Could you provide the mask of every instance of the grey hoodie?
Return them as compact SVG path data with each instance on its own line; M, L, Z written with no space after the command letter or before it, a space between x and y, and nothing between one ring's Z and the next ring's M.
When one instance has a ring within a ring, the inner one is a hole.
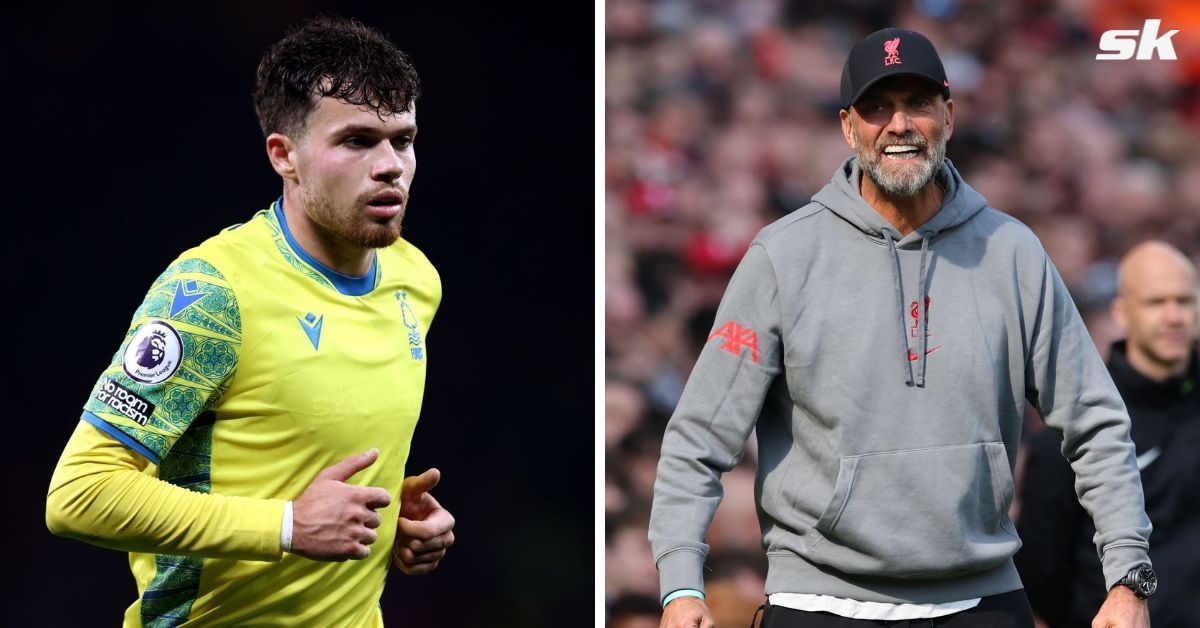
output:
M948 159L938 174L946 199L938 215L904 238L860 197L858 163L851 157L808 205L760 231L727 287L712 333L698 360L664 436L649 530L663 595L684 588L703 590L704 536L722 495L719 477L738 463L749 435L757 427L758 463L755 500L769 565L766 591L834 595L863 601L935 603L992 595L1022 588L1011 558L1021 545L1007 512L1014 496L1013 474L1026 399L1063 438L1063 454L1072 461L1080 501L1096 521L1096 543L1109 587L1146 558L1149 532L1126 410L1065 287L1036 237L1022 223L993 209L963 181Z

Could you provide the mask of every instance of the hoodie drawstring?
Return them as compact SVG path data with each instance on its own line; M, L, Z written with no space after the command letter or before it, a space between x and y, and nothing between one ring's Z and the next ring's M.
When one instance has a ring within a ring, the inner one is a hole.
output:
M928 265L927 258L930 236L927 232L923 235L921 252L918 294L916 315L918 322L919 352L916 358L918 365L915 381L915 386L924 388L925 383L927 339L926 334L927 328L926 289ZM906 385L914 385L914 376L906 334L906 327L903 289L898 250L891 232L885 229L884 235L890 249L895 281L895 289L899 310L899 322L901 346L901 356Z
M920 263L918 295L918 312L919 328L918 332L920 341L918 361L918 369L916 383L916 387L924 387L925 383L927 338L927 326L928 308L926 304L927 297L926 292L927 271L926 258L930 236L927 232L923 234Z
M904 372L906 385L913 385L913 375L911 363L908 359L908 347L905 335L906 326L904 316L905 310L898 252L891 232L885 229L884 234L890 249L895 281L895 289L900 315L899 319L900 331L902 365Z

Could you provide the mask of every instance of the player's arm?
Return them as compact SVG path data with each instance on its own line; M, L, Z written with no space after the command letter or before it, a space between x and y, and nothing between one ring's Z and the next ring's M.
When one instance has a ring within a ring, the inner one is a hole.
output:
M81 421L58 464L47 500L47 525L56 533L104 546L131 551L278 561L284 550L319 560L344 560L368 556L380 522L376 510L391 502L385 489L350 485L345 480L375 461L378 452L356 455L321 472L295 502L209 494L184 487L207 484L208 468L203 422L196 422L220 399L234 375L241 351L241 318L233 288L217 268L200 258L182 258L170 266L152 285L111 365L104 371L85 406ZM157 465L152 474L144 472L151 462Z
M709 548L703 540L722 496L721 474L733 468L742 457L744 446L759 416L767 391L782 369L779 298L775 270L764 245L753 243L731 279L718 311L713 331L700 355L664 435L655 488L649 535L660 576L660 592L665 604L663 626L710 626L712 620L699 596L703 594L703 567Z
M321 472L293 505L278 499L261 499L195 492L144 473L149 461L112 436L84 421L79 422L55 470L47 500L46 525L54 534L121 551L267 561L280 560L284 549L317 560L361 559L370 555L370 545L376 541L381 516L373 510L390 504L390 496L385 489L350 485L345 480L377 459L377 451L351 457ZM288 509L294 512L290 541L283 535Z
M233 287L217 268L201 257L184 257L174 262L155 280L135 314L119 350L102 373L83 407L81 419L56 467L47 499L47 525L53 532L107 547L131 551L278 560L286 502L204 494L209 468L205 431L212 427L197 420L217 402L231 380L239 360L242 335L241 317ZM159 466L145 473L151 463Z
M282 555L280 540L285 501L197 493L144 473L149 461L113 437L84 421L79 421L55 469L47 499L46 524L54 534L113 549L125 551L257 560L278 560Z
M1026 377L1029 398L1035 403L1046 424L1062 435L1061 453L1070 462L1075 475L1075 491L1080 503L1093 519L1097 533L1094 540L1102 562L1106 585L1111 588L1133 568L1150 562L1147 553L1151 524L1144 511L1142 487L1133 444L1129 437L1130 423L1126 409L1064 284L1051 262L1043 253L1038 311L1026 319L1032 322Z

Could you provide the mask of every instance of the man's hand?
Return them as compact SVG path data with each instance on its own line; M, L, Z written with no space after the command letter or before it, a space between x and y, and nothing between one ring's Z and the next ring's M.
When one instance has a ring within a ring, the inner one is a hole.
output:
M370 547L377 539L376 529L381 525L381 517L375 510L388 506L392 500L389 492L383 488L358 486L345 483L356 473L368 467L378 459L379 452L374 448L364 454L352 456L320 472L293 505L293 527L291 552L314 560L329 561L360 560L370 556Z
M692 596L685 596L674 599L665 606L659 628L715 628L715 621L705 602L701 598Z
M1092 628L1149 628L1150 624L1147 601L1139 598L1130 588L1119 584L1111 589L1098 613L1092 622Z
M404 573L410 575L424 574L434 570L455 540L452 530L455 523L454 517L439 504L428 492L440 481L440 471L434 467L419 475L405 478L402 485L401 502L395 543L393 549L393 562Z

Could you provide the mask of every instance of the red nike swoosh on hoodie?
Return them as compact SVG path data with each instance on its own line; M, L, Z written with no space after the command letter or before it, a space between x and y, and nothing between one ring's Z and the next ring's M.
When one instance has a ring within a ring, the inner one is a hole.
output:
M910 349L908 353L908 357L909 361L916 361L919 356L914 352ZM925 353L927 355L941 348L943 346L939 344L939 346L926 350Z

